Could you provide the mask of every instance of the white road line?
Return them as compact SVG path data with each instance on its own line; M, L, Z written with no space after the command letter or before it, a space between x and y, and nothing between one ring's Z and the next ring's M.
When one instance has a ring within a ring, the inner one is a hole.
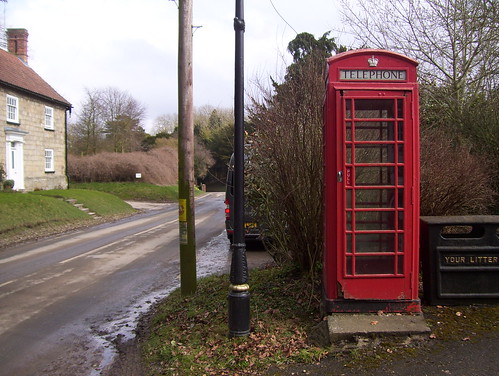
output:
M105 233L111 230L108 228L98 230L89 232L82 232L77 234L73 237L69 239L57 241L56 243L58 247L68 247L72 245L82 241L86 239L99 237L101 233ZM51 251L55 245L50 244L45 246L34 249L30 251L26 252L3 259L0 260L0 264L5 264L14 261ZM131 221L126 223L114 226L111 231L113 233L130 228L134 227L137 225L135 221ZM145 218L144 221L150 220L148 219L154 220L154 218Z
M94 254L100 251L101 250L122 242L126 239L130 238L131 236L135 237L145 233L150 232L157 229L173 223L177 222L177 220L173 220L156 226L148 229L141 232L135 233L132 235L125 237L113 242L94 249L93 250L64 260L59 262L59 264L64 264L75 260L81 258Z

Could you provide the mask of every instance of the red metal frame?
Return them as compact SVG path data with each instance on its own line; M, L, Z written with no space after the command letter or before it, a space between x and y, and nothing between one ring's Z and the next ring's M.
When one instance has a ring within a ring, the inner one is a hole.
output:
M419 312L420 308L418 297L419 241L419 139L418 94L416 80L416 62L402 55L380 50L357 50L338 55L328 60L329 68L324 116L325 194L324 292L326 311L370 311L374 310Z

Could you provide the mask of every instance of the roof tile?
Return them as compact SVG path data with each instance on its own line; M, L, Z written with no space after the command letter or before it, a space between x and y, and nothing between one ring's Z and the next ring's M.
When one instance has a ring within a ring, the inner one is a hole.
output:
M4 50L0 49L0 83L4 83L50 99L60 103L71 108L71 104L59 94L30 67L22 61L16 56Z

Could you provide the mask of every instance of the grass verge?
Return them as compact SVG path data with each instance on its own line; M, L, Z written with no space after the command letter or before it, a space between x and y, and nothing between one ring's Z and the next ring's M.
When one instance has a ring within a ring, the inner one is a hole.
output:
M488 333L498 332L499 306L426 306L422 308L432 333L427 340L402 345L387 338L382 340L373 347L334 347L322 348L309 345L307 333L320 321L317 289L313 289L308 279L297 274L293 269L276 267L268 269L251 271L251 335L245 338L228 338L227 310L228 276L214 276L199 280L196 294L190 297L182 297L179 290L175 291L158 306L146 334L142 339L141 347L146 375L247 375L266 374L269 368L295 371L281 374L301 374L300 364L314 364L326 357L331 361L337 361L342 374L353 375L397 360L420 356L424 357L439 348L445 348L450 341L462 342L473 341Z
M89 216L76 208L61 200L55 200L51 197L46 197L38 195L15 193L0 193L0 205L2 214L0 217L0 233L5 233L20 228L31 228L48 223L54 223L85 219Z
M0 209L2 214L0 218L0 247L5 247L21 241L29 240L62 232L85 226L116 219L133 214L135 210L129 205L113 195L107 193L85 190L50 190L27 193L7 192L0 192ZM102 218L97 220L64 200L70 198L75 200Z
M142 347L148 375L252 375L259 374L271 365L286 364L292 362L310 362L318 360L328 352L324 349L307 345L307 332L318 320L317 309L303 299L305 291L303 279L297 278L294 270L287 268L272 268L252 271L250 284L251 288L251 334L245 338L228 338L227 313L228 276L212 276L200 281L195 295L188 297L182 297L179 290L175 291L159 306L150 328L149 335Z
M123 200L149 201L152 202L170 202L178 199L178 186L159 186L151 184L139 182L135 183L119 182L112 182L108 183L70 183L70 189L79 189L92 190L110 193L118 197Z
M107 216L119 214L131 214L136 211L128 204L116 196L109 193L95 191L82 189L69 189L67 190L57 190L37 191L30 194L31 195L36 195L66 199L74 199L88 209L100 216Z
M173 201L178 199L178 186L160 186L144 183L73 183L69 190L52 190L24 193L0 191L0 241L0 247L5 247L15 243L54 234L88 225L92 225L124 217L135 213L134 209L122 200L161 202ZM97 220L68 203L63 199L74 199L79 203L102 218Z

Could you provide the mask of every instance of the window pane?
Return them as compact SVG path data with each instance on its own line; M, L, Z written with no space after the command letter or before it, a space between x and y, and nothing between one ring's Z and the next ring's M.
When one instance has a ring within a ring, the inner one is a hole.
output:
M391 144L387 145L380 144L380 145L365 144L361 145L357 144L355 146L355 163L395 163L394 156L395 145Z
M17 97L7 96L7 120L10 121L14 122L18 122L18 101Z
M399 166L398 169L398 185L403 185L404 183L404 168L403 166Z
M346 122L346 139L347 141L351 141L352 139L352 134L351 136L352 128L352 123L350 122Z
M53 108L49 107L45 107L45 127L48 128L53 128Z
M355 196L355 204L357 208L394 208L395 206L394 200L395 190L393 189L357 189Z
M403 99L397 99L397 117L399 118L403 118L404 116Z
M347 212L346 215L346 222L347 222L346 224L347 230L352 230L352 214L351 212Z
M399 141L403 141L404 139L404 123L403 121L399 121L397 127L398 135L398 139Z
M48 171L53 171L54 169L53 150L49 149L45 149L45 170Z
M355 230L395 230L395 212L391 211L363 211L361 212L355 212Z
M352 275L352 257L347 257L346 260L346 274L348 275Z
M355 141L394 141L394 122L389 121L387 122L377 122L359 121L355 121Z
M360 257L356 257L355 264L355 274L394 274L394 256L362 256Z
M352 251L352 235L353 234L350 233L346 234L347 242L347 253L351 253Z
M384 166L366 167L362 166L356 168L356 179L355 184L360 186L369 185L394 185L394 167L388 166Z
M394 118L394 101L390 99L355 99L355 118Z
M355 251L358 253L385 252L395 252L395 233L388 233L390 234L382 233L371 233L369 234L356 234L355 237L356 242L355 245Z
M349 119L352 117L351 105L352 101L347 99L346 101L345 99L346 111L346 118Z
M398 214L398 228L399 230L403 230L404 228L404 211L399 211Z
M403 233L399 233L398 236L398 252L404 252L404 235Z
M404 274L404 267L403 262L404 264L404 259L403 255L400 255L399 254L397 262L398 260L397 273L400 274Z
M398 188L398 202L397 207L399 208L403 208L404 206L404 189L402 188Z

